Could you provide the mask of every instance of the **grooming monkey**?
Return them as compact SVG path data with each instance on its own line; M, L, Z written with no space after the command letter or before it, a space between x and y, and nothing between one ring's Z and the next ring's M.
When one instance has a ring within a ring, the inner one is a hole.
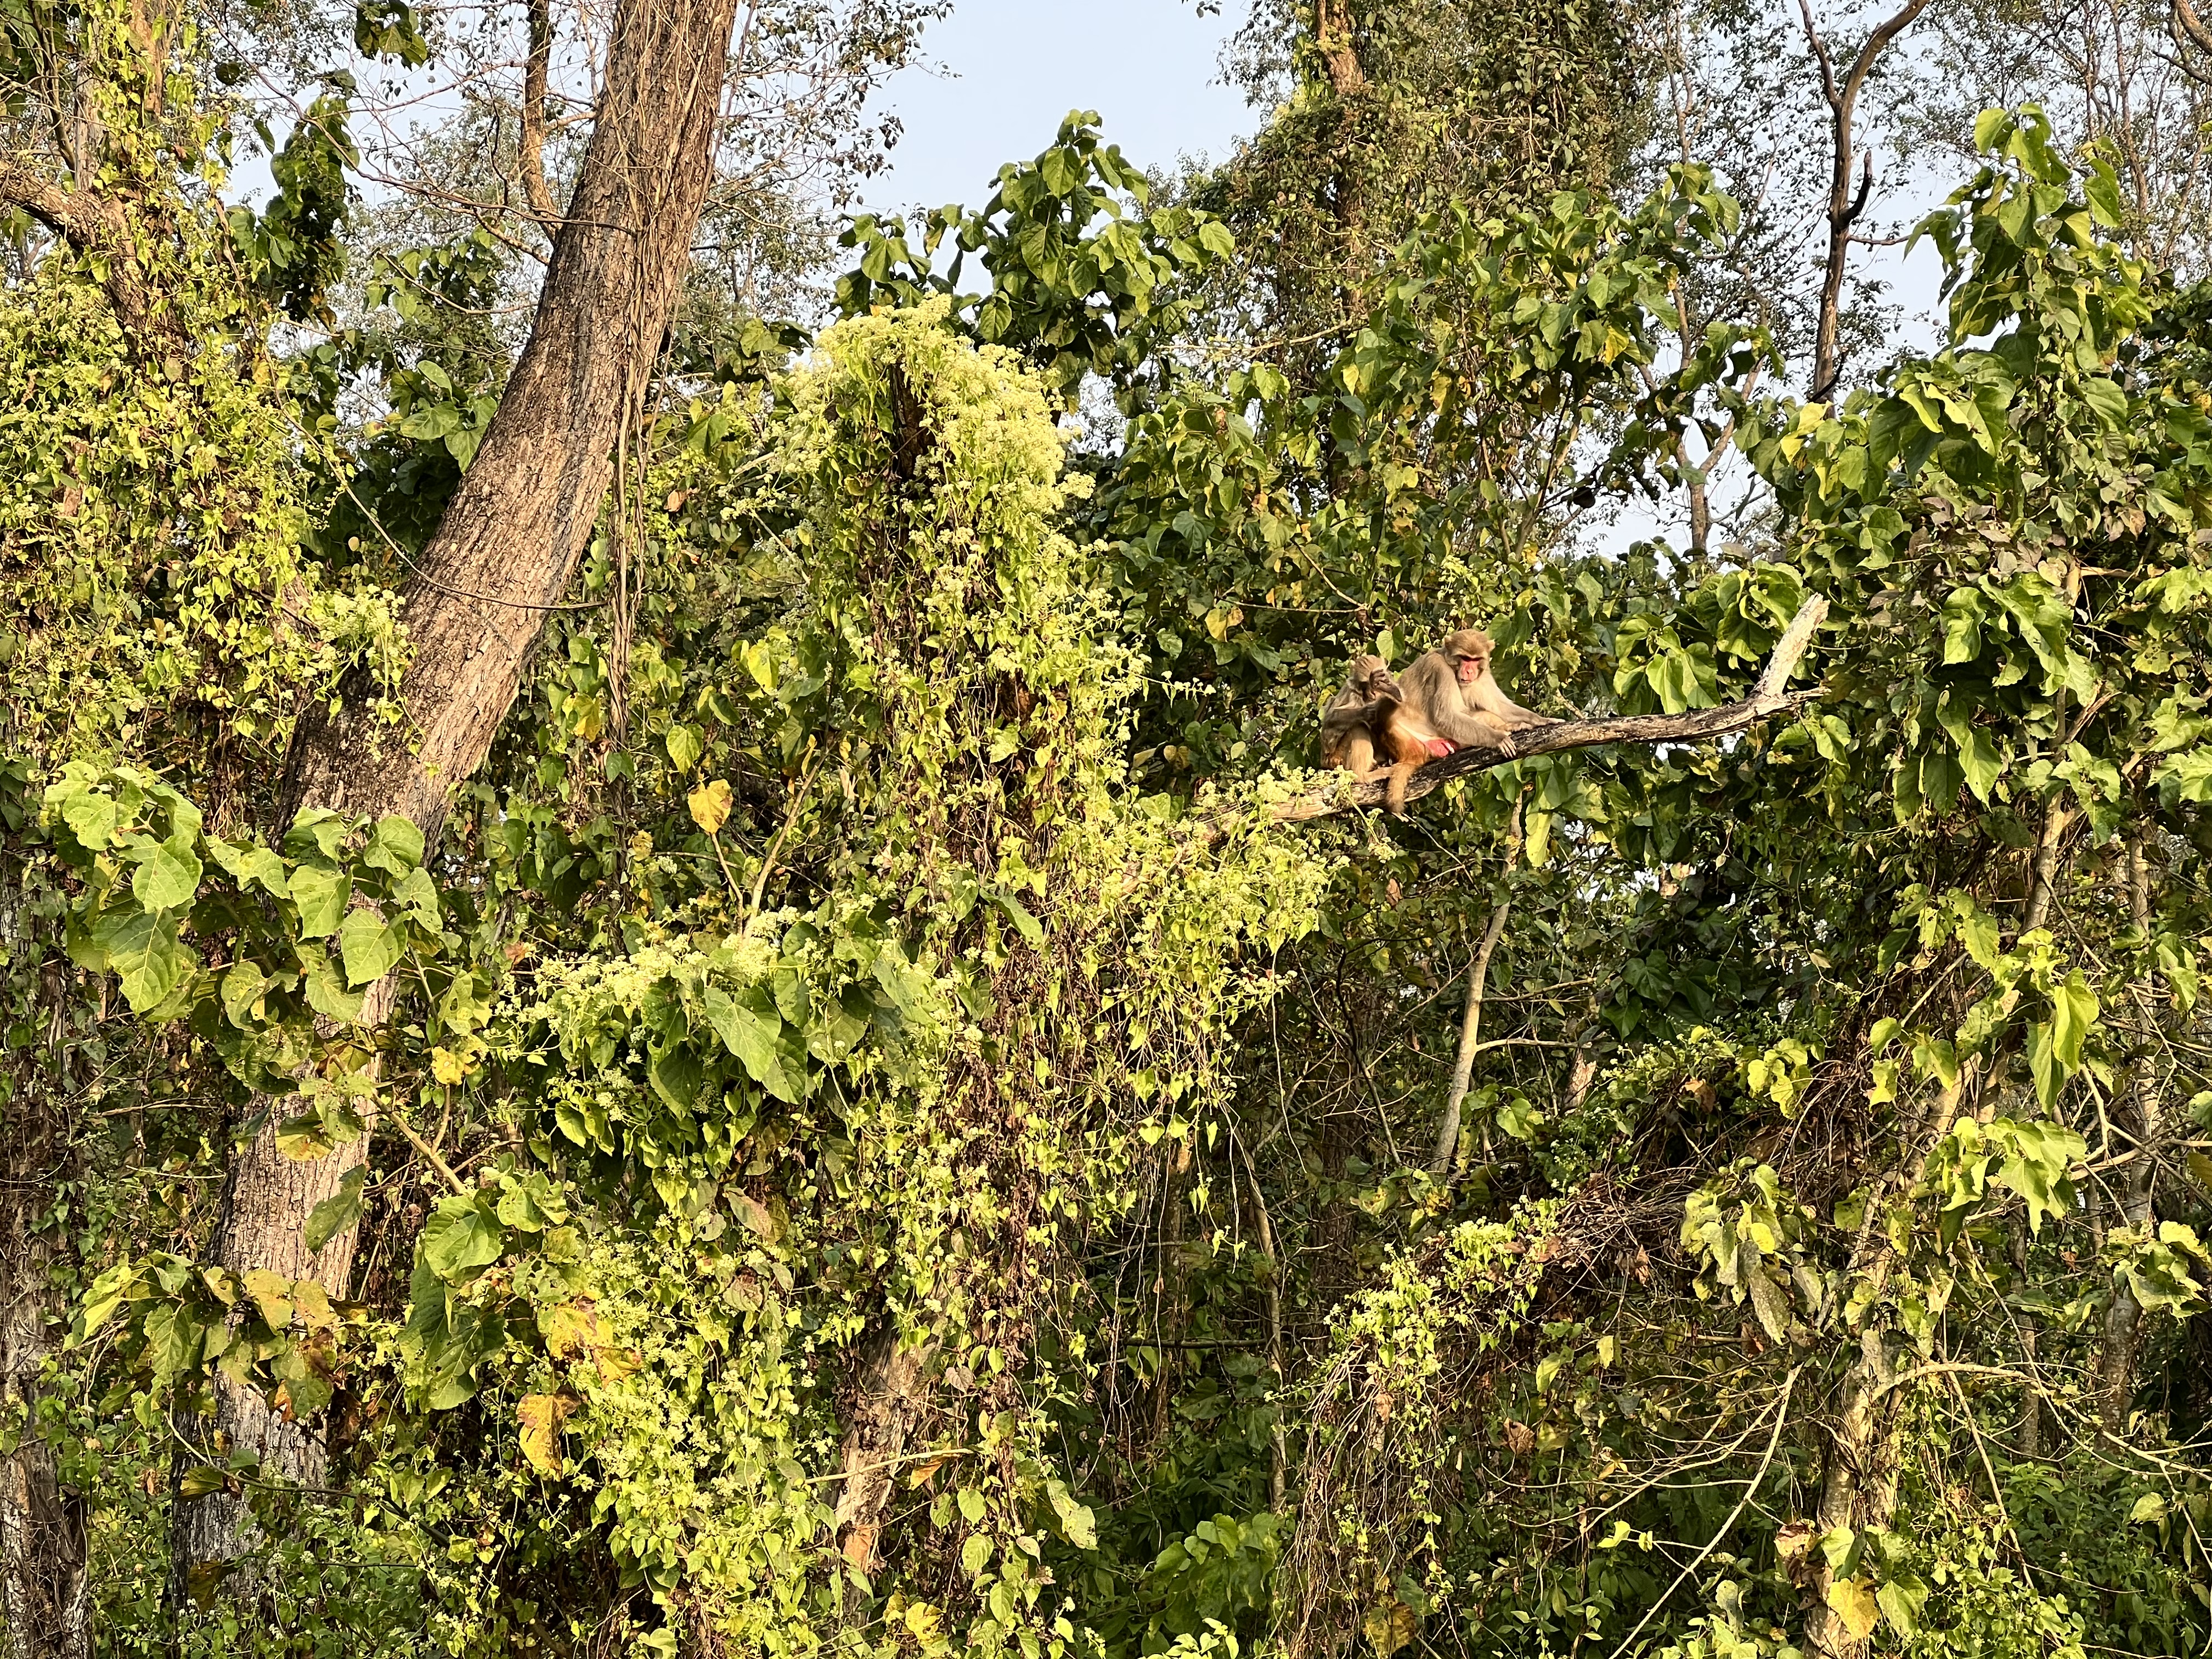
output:
M1512 732L1555 722L1511 701L1492 673L1494 643L1480 629L1460 629L1414 663L1401 684L1377 656L1355 658L1347 683L1323 713L1323 739L1326 761L1367 781L1388 770L1387 801L1391 812L1403 814L1410 777L1422 766L1464 747L1486 747L1514 756Z
M1455 746L1408 709L1403 693L1380 656L1364 655L1353 659L1347 683L1323 712L1322 731L1325 761L1364 781L1388 774L1387 799L1390 811L1403 814L1407 785L1413 772L1430 760L1451 752Z

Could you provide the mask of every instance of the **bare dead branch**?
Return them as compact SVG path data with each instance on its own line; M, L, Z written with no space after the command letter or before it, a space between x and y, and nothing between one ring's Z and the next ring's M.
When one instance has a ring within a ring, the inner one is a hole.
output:
M1468 747L1423 768L1414 775L1407 793L1409 800L1428 794L1450 781L1505 764L1515 759L1613 743L1654 744L1708 738L1740 732L1778 714L1792 714L1818 699L1818 689L1788 691L1784 688L1827 611L1826 598L1816 594L1808 599L1778 642L1750 696L1735 703L1673 715L1651 714L1561 721L1516 733L1514 753L1483 747ZM1303 822L1384 801L1385 783L1346 783L1277 804L1273 816L1280 822Z
M1839 84L1829 52L1815 25L1809 0L1799 0L1804 30L1820 68L1823 94L1832 110L1832 167L1827 216L1829 236L1816 328L1815 365L1810 396L1817 401L1829 397L1839 375L1839 312L1853 225L1864 211L1872 185L1872 155L1865 155L1862 181L1855 199L1850 187L1855 160L1853 127L1856 99L1883 51L1924 10L1930 0L1910 0L1872 32Z

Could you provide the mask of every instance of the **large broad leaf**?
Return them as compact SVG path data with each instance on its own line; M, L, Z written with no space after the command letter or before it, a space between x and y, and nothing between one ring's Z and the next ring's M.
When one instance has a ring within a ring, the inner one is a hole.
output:
M280 899L291 896L283 860L273 851L257 843L232 843L218 836L207 837L204 845L217 863L243 892L251 884L258 883L265 891Z
M580 1403L573 1395L538 1394L524 1396L518 1407L521 1448L532 1467L548 1477L560 1475L564 1465L559 1444L561 1425Z
M403 878L422 864L425 844L422 831L407 818L390 814L378 822L369 844L362 855L362 864Z
M404 939L397 925L386 925L374 910L358 907L347 914L339 929L339 941L348 988L366 986L383 978L398 963L404 951Z
M503 1231L495 1218L480 1208L472 1196L456 1194L443 1200L425 1227L419 1249L422 1261L442 1282L454 1283L500 1260L503 1248Z
M289 884L292 897L300 913L301 938L318 939L337 933L345 916L352 887L351 878L341 871L316 865L303 865L293 871Z
M64 824L87 850L100 852L108 848L119 817L114 799L104 792L85 787L74 778L49 788L46 799L50 809L58 807Z
M165 1003L197 957L179 941L177 920L173 915L153 915L133 905L105 913L95 924L92 938L110 968L118 975L123 993L133 1012L147 1015Z
M768 992L759 986L750 987L733 996L719 987L709 986L702 998L708 1020L729 1051L739 1060L753 1079L777 1098L795 1104L804 1095L804 1073L794 1075L781 1043L782 1022Z
M2080 969L2075 968L2053 993L2053 1046L2057 1060L2069 1076L2081 1065L2084 1041L2100 1017L2100 1001Z
M1871 1635L1882 1613L1875 1589L1865 1577L1856 1577L1832 1581L1826 1589L1826 1600L1856 1641L1863 1641Z
M141 905L151 912L180 908L191 904L204 868L189 841L173 839L149 846L136 854L139 862L132 878L132 891Z
M1062 1481L1054 1478L1048 1482L1048 1496L1066 1539L1076 1548L1087 1550L1096 1548L1097 1543L1094 1512L1074 1498Z
M328 1018L350 1023L358 1021L363 1007L363 993L346 987L337 966L322 946L304 940L294 946L301 970L303 991L311 1007Z

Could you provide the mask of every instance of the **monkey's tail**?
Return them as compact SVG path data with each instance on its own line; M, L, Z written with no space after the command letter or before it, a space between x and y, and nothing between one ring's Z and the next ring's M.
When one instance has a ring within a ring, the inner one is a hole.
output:
M1389 769L1386 790L1386 803L1389 812L1395 816L1404 816L1407 805L1407 787L1414 767L1401 763Z

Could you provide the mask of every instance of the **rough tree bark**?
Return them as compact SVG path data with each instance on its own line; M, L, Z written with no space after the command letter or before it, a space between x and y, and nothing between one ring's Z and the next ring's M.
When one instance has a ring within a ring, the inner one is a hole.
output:
M76 253L97 261L106 300L134 353L155 359L177 353L185 347L174 316L147 282L137 240L142 231L122 201L88 190L70 188L48 179L23 155L0 155L0 204L20 209Z
M383 727L364 698L302 721L282 793L282 817L313 805L365 816L404 815L434 838L455 787L480 764L517 690L527 656L587 545L611 476L613 448L625 416L635 413L680 291L708 185L736 0L618 0L595 121L567 215L556 237L532 332L480 449L403 592L413 655L399 694L407 717L401 734ZM276 1152L272 1120L234 1163L214 1256L234 1272L260 1267L345 1293L357 1235L349 1229L310 1255L301 1234L310 1212L366 1154L366 1137L320 1160L295 1164ZM313 1486L323 1478L319 1431L277 1419L258 1393L218 1384L216 1427L230 1441L260 1447L264 1474ZM221 1493L178 1506L179 1565L204 1577L251 1547L251 1523L240 1498ZM389 1007L389 986L379 985L369 1013Z
M37 1410L42 1365L52 1351L47 1328L53 1299L48 1280L56 1246L47 1214L68 1160L71 1127L58 1096L67 1085L57 1073L64 1056L59 1014L65 990L51 983L43 1000L54 1016L42 1048L16 1051L9 1097L0 1110L0 1422L29 1421ZM0 1615L5 1618L0 1651L8 1659L88 1659L90 1643L84 1504L61 1480L51 1448L27 1427L14 1451L0 1457Z

